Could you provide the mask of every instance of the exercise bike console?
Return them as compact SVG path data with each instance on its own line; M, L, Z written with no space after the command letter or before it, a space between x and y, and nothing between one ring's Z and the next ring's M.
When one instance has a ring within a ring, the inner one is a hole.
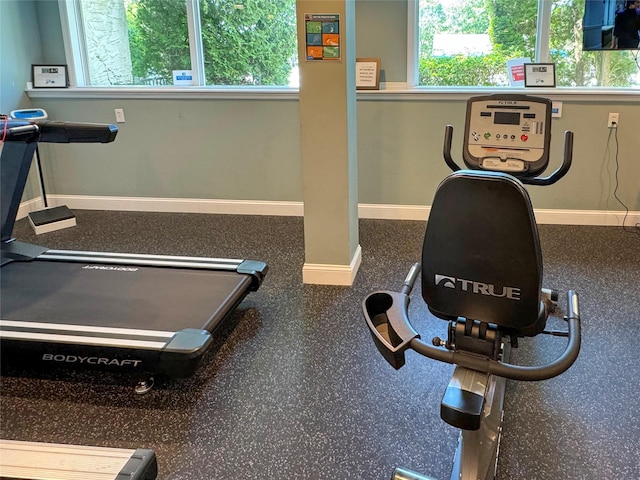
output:
M572 163L573 140L573 132L565 131L563 158L562 164L548 177L538 176L548 167L551 138L551 100L523 95L495 94L493 95L473 97L468 100L463 145L463 159L467 168L477 170L506 172L518 178L524 183L534 185L550 185L561 179L568 171ZM454 172L461 169L451 156L451 146L454 128L448 124L445 129L443 154L445 162Z

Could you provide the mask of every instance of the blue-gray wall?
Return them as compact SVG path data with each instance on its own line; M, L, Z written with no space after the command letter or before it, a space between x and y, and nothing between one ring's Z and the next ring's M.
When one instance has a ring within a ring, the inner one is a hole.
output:
M24 92L27 81L30 81L30 64L43 61L40 33L36 5L31 1L1 1L0 6L0 32L2 32L2 45L0 51L0 113L7 113L17 108L30 106L29 98Z
M165 99L122 98L32 98L31 105L45 108L54 119L96 122L114 122L114 108L124 108L127 122L121 125L118 140L111 145L48 145L43 151L50 192L65 195L96 195L140 197L302 201L299 120L297 98L240 100L208 98ZM359 203L372 204L429 205L437 184L448 172L441 158L444 124L451 123L455 128L453 153L458 159L467 95L382 95L358 94ZM563 102L563 117L553 121L553 159L561 156L563 131L572 130L575 134L574 166L562 183L551 187L530 189L536 209L623 210L612 198L612 175L616 150L618 154L620 184L617 192L631 210L640 211L640 92L625 96L575 95L559 89L550 96ZM22 89L33 61L58 62L63 49L57 6L50 0L2 0L2 30L14 33L7 36L14 44L9 55L3 46L1 103L3 111L30 104ZM357 56L382 58L383 80L402 83L406 78L406 3L402 1L357 1ZM620 113L617 143L606 127L608 112ZM35 28L40 34L26 35L25 30Z
M26 83L31 80L31 64L44 62L37 5L32 1L0 1L0 32L2 32L2 41L0 49L0 113L8 114L13 110L20 108L29 108L33 105L25 92ZM40 192L35 187L36 183L32 175L25 190L24 198L32 198Z

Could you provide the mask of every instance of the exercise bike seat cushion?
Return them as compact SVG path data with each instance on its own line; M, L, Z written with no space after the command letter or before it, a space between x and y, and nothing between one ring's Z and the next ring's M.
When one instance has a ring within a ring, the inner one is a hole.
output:
M529 195L519 180L504 173L480 171L461 170L450 175L439 185L433 201L424 239L422 258L422 295L430 310L437 317L448 320L462 317L494 324L508 333L524 336L536 335L545 327L547 312L541 305L542 257L537 228Z

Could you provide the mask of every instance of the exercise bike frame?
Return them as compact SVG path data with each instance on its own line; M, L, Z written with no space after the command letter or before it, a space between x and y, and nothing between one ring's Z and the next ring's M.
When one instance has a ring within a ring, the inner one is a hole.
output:
M567 291L567 314L565 318L568 325L568 341L564 352L555 360L545 365L533 366L522 366L509 363L511 344L503 338L500 359L494 360L460 352L446 350L425 343L409 321L408 311L411 291L420 270L420 265L416 263L412 267L404 282L400 292L382 291L374 292L367 296L363 303L364 316L377 348L395 369L403 367L405 351L411 349L422 355L443 362L457 365L448 385L476 393L484 398L481 422L476 430L462 429L455 456L451 480L472 479L494 479L500 440L504 397L507 379L530 381L545 380L559 375L568 369L576 360L580 351L581 333L578 297L574 291ZM392 476L392 480L426 480L429 478L399 467Z
M579 355L581 340L581 331L578 296L576 292L569 290L566 295L566 313L567 331L558 335L569 337L564 351L554 360L544 365L524 366L510 363L510 351L512 344L516 345L517 337L508 339L499 335L500 351L498 357L494 358L456 350L449 342L445 343L436 337L431 345L421 340L420 335L410 323L408 312L411 291L420 271L420 264L416 263L411 268L399 292L381 291L370 293L363 302L363 312L375 345L389 364L398 369L404 365L406 349L411 349L422 355L442 362L457 365L448 386L464 391L474 393L483 399L482 409L478 424L466 429L462 426L450 480L490 480L495 478L501 432L506 380L536 381L548 379L559 375L571 367ZM572 162L573 132L566 131L564 137L564 151L562 164L548 177L522 177L515 175L522 183L532 185L550 185L558 181L568 172ZM443 155L446 163L454 171L462 170L451 157L452 125L446 125ZM396 468L391 480L430 480L427 476L402 468ZM549 302L556 303L543 289L543 295Z

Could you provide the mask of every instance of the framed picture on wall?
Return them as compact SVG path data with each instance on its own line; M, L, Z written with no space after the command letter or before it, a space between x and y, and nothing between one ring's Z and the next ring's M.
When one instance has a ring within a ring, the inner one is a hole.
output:
M525 87L556 87L555 63L524 63L524 79Z
M356 89L364 89L379 90L380 68L380 58L356 58Z
M34 64L32 67L32 82L33 88L68 88L68 76L67 65L38 65Z

